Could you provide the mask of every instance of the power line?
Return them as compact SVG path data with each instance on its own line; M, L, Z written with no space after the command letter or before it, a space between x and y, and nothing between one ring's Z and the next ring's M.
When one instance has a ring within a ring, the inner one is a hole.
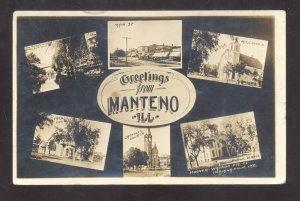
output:
M124 37L122 38L126 39L126 50L125 54L126 58L126 64L127 62L127 49L128 43L128 39L132 39L128 37Z

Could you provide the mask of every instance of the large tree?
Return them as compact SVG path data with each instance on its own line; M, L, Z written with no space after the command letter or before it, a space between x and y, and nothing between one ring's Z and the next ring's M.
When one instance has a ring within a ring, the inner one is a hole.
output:
M198 72L200 66L204 61L208 59L210 51L214 51L217 47L219 42L219 34L206 31L195 30L193 31L192 44L192 48L190 58L189 66L189 70L194 72Z
M203 148L208 145L207 139L210 137L205 135L209 129L208 127L209 123L208 121L203 121L195 125L190 125L185 128L184 129L184 134L183 132L184 137L184 141L186 149L188 154L193 157L193 161L195 161L197 165L198 168L199 166L198 157L201 150ZM190 163L190 164L192 168L192 163Z
M233 126L235 124L229 121L225 123L224 124L224 130L220 132L221 139L222 139L225 144L229 157L236 155L236 151L238 150L239 141L238 143L239 138L235 135L238 134L234 131Z
M70 78L74 78L75 76L76 71L76 67L81 66L82 66L88 61L90 52L89 52L86 41L84 35L84 34L76 36L75 36L55 41L55 52L52 59L53 59L52 67L57 73L57 78L56 82L58 82L59 83L61 78L65 77Z
M52 150L53 152L56 148L55 140L53 139L51 139L48 144L48 148L49 154L49 156Z
M237 62L239 63L233 64L231 62L227 62L225 66L224 67L224 71L227 75L227 79L229 79L229 77L228 77L230 72L233 73L238 73L240 75L247 74L251 74L251 71L250 71L246 69L246 65L245 62L241 61Z
M257 144L257 137L256 139L257 134L255 122L249 117L242 117L238 119L228 119L228 120L224 125L224 131L222 131L222 135L227 144L227 147L231 150L235 150L238 154L243 154L250 149L252 150L256 148ZM229 152L230 155L234 154L235 153Z
M236 121L234 126L234 130L239 139L240 139L239 152L243 154L243 153L249 149L254 150L252 149L256 149L257 143L257 137L256 139L257 133L256 126L252 119L247 117L243 118L242 118Z
M34 144L39 145L42 141L40 134L39 134L34 138L33 142Z
M117 49L111 54L118 57L124 57L126 53L125 52L123 49Z
M39 128L42 129L44 128L44 124L45 125L49 126L53 124L53 120L50 116L50 114L42 112L41 112L37 114L36 119L36 123Z
M40 63L40 59L33 53L31 51L31 53L26 55L26 59L28 68L27 67L26 72L28 72L29 76L29 81L32 87L34 93L38 93L40 91L41 85L45 83L47 79L46 72L44 69L37 67L37 63L38 65Z
M90 123L83 119L75 118L65 119L67 125L63 128L56 128L55 135L55 139L58 143L59 142L63 141L67 143L74 143L75 148L75 152L76 154L79 150L80 152L82 161L83 160L88 160L89 158L93 153L95 148L98 143L98 139L100 135L100 129L93 129L90 124ZM75 157L75 154L73 154L73 157Z
M149 159L149 157L145 151L141 151L141 150L137 148L131 147L126 153L124 160L124 163L125 167L136 167L142 165L147 165L147 163Z

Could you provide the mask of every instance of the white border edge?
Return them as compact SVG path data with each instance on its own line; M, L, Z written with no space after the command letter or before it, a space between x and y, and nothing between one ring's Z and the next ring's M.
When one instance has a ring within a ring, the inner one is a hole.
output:
M275 68L274 66L275 74L275 135L275 180L276 184L284 184L286 181L286 11L277 11L275 17L274 31L275 37L274 36L275 45L274 50L275 48Z

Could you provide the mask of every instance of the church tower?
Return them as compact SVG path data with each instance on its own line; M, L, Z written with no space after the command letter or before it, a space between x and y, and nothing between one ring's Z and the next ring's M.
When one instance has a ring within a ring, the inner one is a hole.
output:
M148 128L148 132L145 136L144 134L144 151L148 154L149 158L149 161L151 161L151 156L152 152L151 154L152 148L152 137L151 133L150 128Z
M156 145L157 144L155 144L152 150L151 165L152 168L158 168L160 164L159 163L158 149Z
M241 46L239 42L237 37L234 39L233 40L230 45L230 54L229 58L231 59L231 63L235 65L235 64L239 63L240 51L240 46Z

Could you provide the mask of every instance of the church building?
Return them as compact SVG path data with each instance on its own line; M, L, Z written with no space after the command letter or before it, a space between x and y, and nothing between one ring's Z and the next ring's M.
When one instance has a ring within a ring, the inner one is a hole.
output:
M144 135L144 150L148 155L149 157L147 166L152 169L153 168L160 168L160 162L158 149L155 143L153 147L152 146L152 135L149 127L148 129L148 133Z
M253 71L257 69L261 70L263 67L262 63L257 59L253 57L243 54L240 52L241 46L240 42L239 42L237 37L233 37L228 49L226 49L222 55L218 64L219 71L218 74L219 78L224 79L233 79L237 80L240 76L238 72L226 72L225 69L226 64L230 63L233 65L239 64L237 63L242 62L246 63L246 68L251 71Z

